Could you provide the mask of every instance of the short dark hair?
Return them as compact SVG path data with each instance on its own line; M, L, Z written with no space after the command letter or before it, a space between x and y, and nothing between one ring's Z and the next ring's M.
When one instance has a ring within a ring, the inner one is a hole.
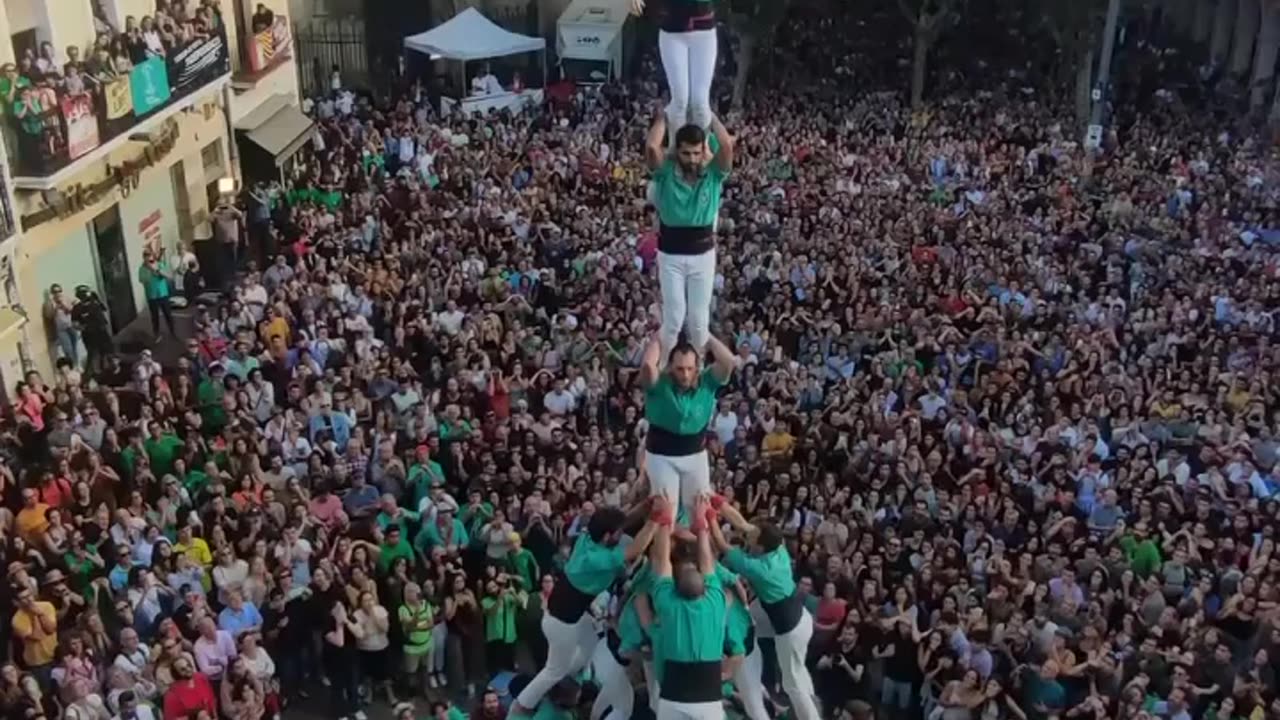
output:
M771 552L783 545L784 537L780 529L774 524L767 522L763 522L759 524L759 537L758 541L765 552Z
M588 523L588 533L593 541L599 542L608 535L622 528L626 520L626 515L619 507L607 507L595 510Z
M676 146L701 145L706 142L706 131L701 127L694 124L686 124L677 131L675 137L675 142Z
M697 351L692 344L686 341L681 341L676 344L669 353L668 358L669 363L675 359L678 355L689 354L697 355Z

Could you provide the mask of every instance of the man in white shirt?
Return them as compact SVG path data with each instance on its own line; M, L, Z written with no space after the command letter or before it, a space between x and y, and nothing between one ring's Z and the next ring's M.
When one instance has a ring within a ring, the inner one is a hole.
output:
M554 416L563 417L573 412L576 408L577 402L573 394L567 390L564 380L558 378L553 385L553 390L546 395L543 400L545 409Z
M472 95L492 95L506 92L497 79L492 73L488 64L484 64L477 75L471 80Z
M435 319L435 324L451 336L457 335L465 318L465 314L458 309L455 301L451 300L447 302L445 311L438 313Z

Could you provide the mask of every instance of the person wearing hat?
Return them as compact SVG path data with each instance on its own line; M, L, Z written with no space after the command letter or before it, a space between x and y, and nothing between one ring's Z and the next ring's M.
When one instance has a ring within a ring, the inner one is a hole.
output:
M92 373L104 367L105 359L114 352L114 348L107 311L99 296L86 285L80 285L75 288L76 301L72 309L72 319L81 332L86 351L85 368Z
M225 369L220 363L214 362L208 367L209 375L199 383L197 390L197 398L204 427L208 434L215 434L220 433L227 423L227 416L223 401L226 390L223 381L225 374Z

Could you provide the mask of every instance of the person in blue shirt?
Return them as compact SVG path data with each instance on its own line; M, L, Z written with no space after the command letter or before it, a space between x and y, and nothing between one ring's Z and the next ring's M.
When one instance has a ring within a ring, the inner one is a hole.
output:
M227 598L227 606L218 614L218 628L236 637L248 632L259 632L263 624L263 619L259 611L253 603L244 600L242 592L238 589L229 591Z
M336 449L339 454L344 453L351 437L352 425L350 418L344 413L334 412L332 407L326 406L317 414L310 419L308 428L310 441L315 445L319 445L323 440L331 440L336 444Z
M638 505L636 511L649 511L650 518L631 542L624 545L622 539L629 517L620 508L608 507L597 510L588 522L587 531L579 535L561 577L556 582L548 601L541 625L548 649L546 664L520 693L513 708L513 717L517 711L532 716L546 693L561 680L580 671L592 658L597 638L589 609L596 598L613 584L630 564L648 548L660 522L671 522L672 512L665 498L657 497Z

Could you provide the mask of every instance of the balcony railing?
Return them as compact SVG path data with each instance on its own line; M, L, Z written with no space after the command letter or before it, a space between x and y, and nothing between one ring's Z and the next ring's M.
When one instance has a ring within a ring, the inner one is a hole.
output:
M5 129L15 140L9 143L13 176L43 178L53 175L109 141L120 136L196 91L230 72L228 45L225 34L221 29L217 33L193 39L170 49L165 56L153 56L137 64L126 74L101 79L82 77L83 92L66 92L66 84L58 90L45 83L21 87L7 115L13 126Z

